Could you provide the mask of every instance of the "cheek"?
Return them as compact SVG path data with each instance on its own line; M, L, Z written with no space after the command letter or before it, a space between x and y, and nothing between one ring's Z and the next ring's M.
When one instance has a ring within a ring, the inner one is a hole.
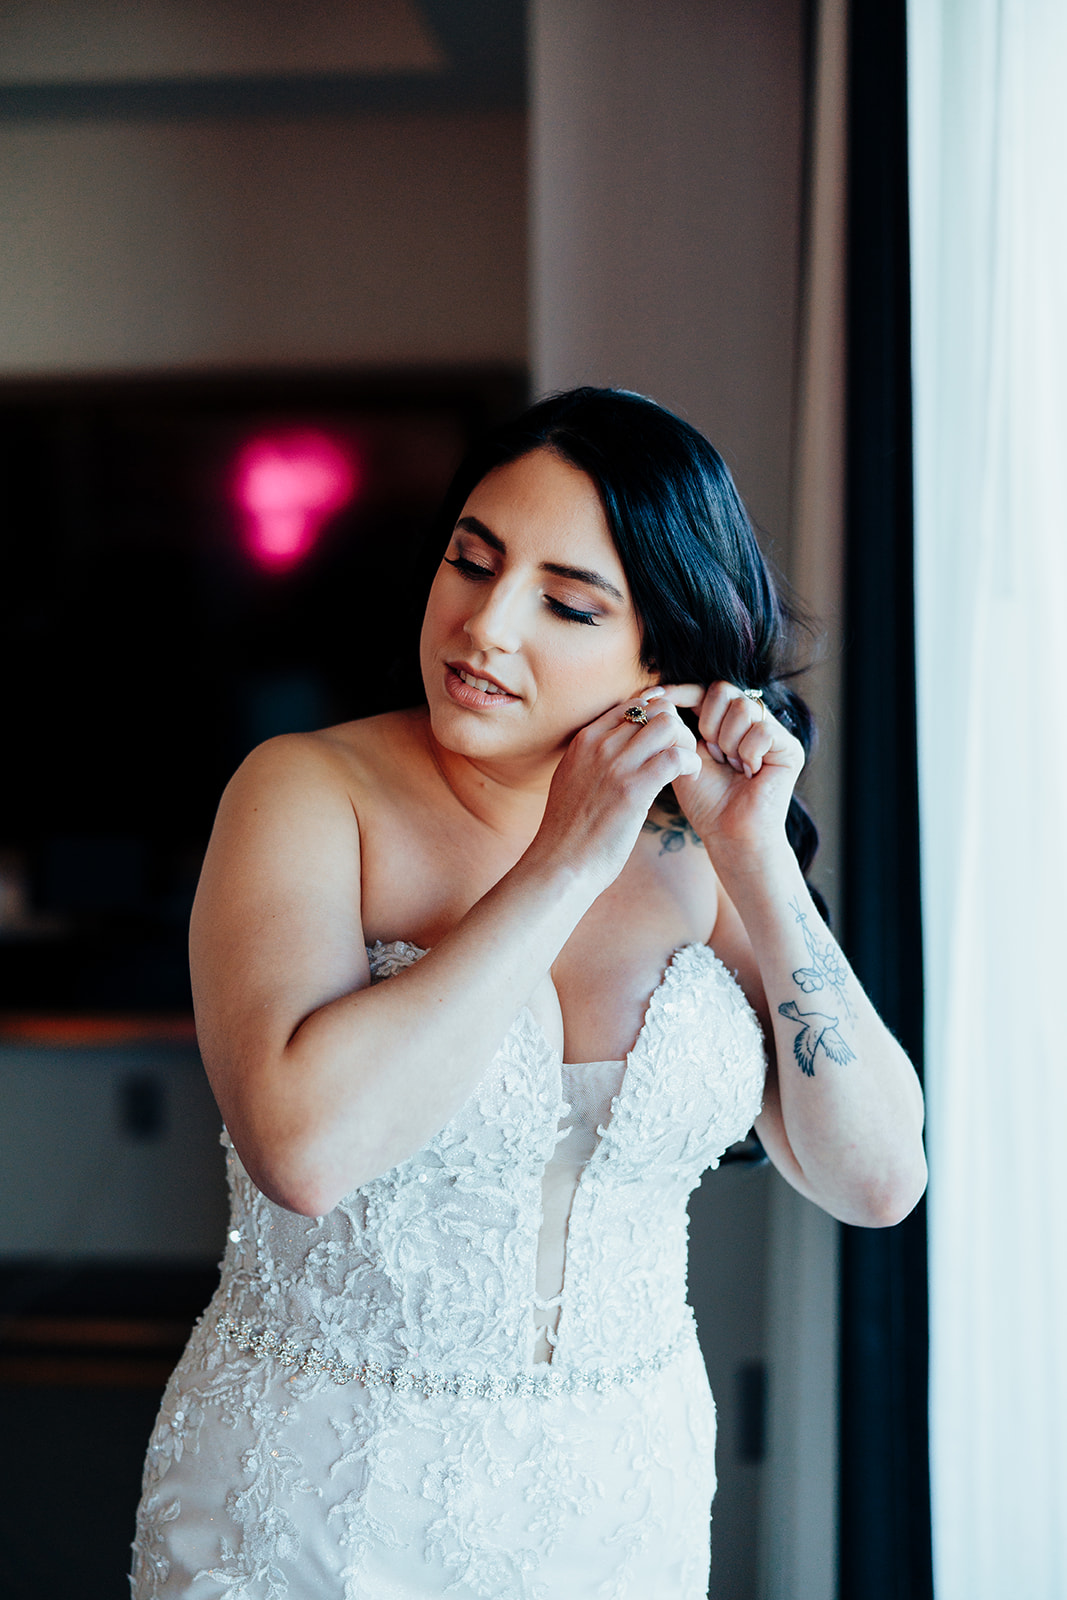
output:
M566 715L579 724L591 720L647 683L649 674L641 667L636 647L617 637L600 642L592 649L587 637L558 648L553 654L551 679L554 696Z
M441 641L444 636L449 632L454 621L453 614L455 607L449 604L445 584L439 571L431 587L424 614L420 637L420 648L423 652Z

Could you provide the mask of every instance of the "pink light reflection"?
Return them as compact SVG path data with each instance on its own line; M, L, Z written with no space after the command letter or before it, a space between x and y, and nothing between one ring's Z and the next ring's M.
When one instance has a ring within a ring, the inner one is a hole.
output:
M312 428L259 435L246 443L237 457L232 480L234 499L244 518L246 547L258 565L275 572L288 570L309 554L328 519L354 498L360 480L353 452L326 433Z

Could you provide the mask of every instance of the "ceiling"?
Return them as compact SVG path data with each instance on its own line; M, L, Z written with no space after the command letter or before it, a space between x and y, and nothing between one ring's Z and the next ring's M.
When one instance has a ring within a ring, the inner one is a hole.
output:
M343 114L363 112L519 108L525 101L525 0L227 0L224 7L215 0L6 0L0 10L0 120L45 120Z

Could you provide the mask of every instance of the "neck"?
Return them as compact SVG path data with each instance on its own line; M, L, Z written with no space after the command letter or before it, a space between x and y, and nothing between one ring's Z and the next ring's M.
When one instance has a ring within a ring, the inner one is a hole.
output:
M546 756L527 756L508 762L481 761L446 748L434 736L428 713L421 718L421 734L428 754L444 784L456 801L469 816L502 837L524 839L523 848L533 838L543 818L549 787L563 751Z

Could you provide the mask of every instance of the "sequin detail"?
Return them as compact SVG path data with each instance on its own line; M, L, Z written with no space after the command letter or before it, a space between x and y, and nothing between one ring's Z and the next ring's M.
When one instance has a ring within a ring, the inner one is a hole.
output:
M222 1315L216 1321L216 1330L223 1341L259 1358L272 1358L314 1376L325 1376L340 1384L359 1382L369 1386L381 1384L398 1392L419 1392L428 1397L448 1396L490 1399L567 1397L591 1391L601 1393L634 1383L678 1359L693 1331L692 1318L667 1346L650 1356L641 1357L621 1365L512 1375L463 1373L452 1375L401 1367L385 1368L380 1362L349 1363L314 1346L303 1347L291 1338L281 1338L273 1330L257 1327L248 1320Z

